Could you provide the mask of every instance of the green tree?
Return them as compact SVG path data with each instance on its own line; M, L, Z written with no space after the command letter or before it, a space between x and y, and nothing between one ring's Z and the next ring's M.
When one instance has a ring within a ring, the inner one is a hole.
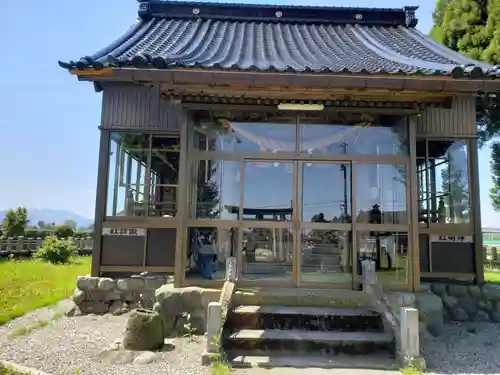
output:
M490 161L491 172L492 172L493 185L489 193L493 208L495 211L500 212L500 151L500 142L494 142L491 146L492 153L492 157Z
M19 207L16 209L11 209L6 212L2 224L2 235L6 237L15 237L24 235L25 229L29 221L28 218L28 213L26 207Z
M438 42L454 50L477 60L483 61L493 65L500 65L500 0L437 0L436 7L433 15L434 25L430 33L431 37ZM494 137L500 135L500 93L495 96L478 100L477 126L478 130L479 145L483 146ZM500 168L495 169L492 161L492 176L495 186L500 179ZM492 153L498 153L498 145L494 142L491 146ZM500 206L492 200L494 209L500 211ZM494 185L495 193L497 189ZM494 198L490 192L490 197Z
M65 222L64 220L64 225L69 227L73 229L73 231L76 231L77 226L77 222L73 220L66 220Z

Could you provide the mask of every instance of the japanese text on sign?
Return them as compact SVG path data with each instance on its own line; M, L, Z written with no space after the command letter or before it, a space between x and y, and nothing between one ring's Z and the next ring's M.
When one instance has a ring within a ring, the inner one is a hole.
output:
M435 235L431 236L431 241L434 242L450 242L467 243L471 243L474 241L473 240L472 236L466 236L458 235L460 236L444 235Z
M102 234L105 235L111 235L130 236L145 236L145 229L135 228L103 228L103 230Z

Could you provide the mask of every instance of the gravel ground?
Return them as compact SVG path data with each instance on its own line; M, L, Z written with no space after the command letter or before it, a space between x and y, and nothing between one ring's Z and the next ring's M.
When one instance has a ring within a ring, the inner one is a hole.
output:
M131 363L140 353L112 350L114 343L119 340L124 329L126 316L97 316L91 315L71 318L63 317L53 320L54 314L59 315L69 307L69 301L64 301L54 307L37 310L0 327L0 358L45 371L52 374L109 375L158 375L208 375L211 369L201 366L201 354L203 350L203 338L190 339L186 338L173 340L176 349L170 352L161 352L155 361L145 366ZM500 324L484 323L456 324L446 324L443 334L437 338L428 337L422 343L430 374L437 375L476 374L500 374ZM39 320L51 322L46 326L37 328L27 334L14 337L10 335L18 329L33 327Z
M443 334L439 337L435 338L428 338L423 341L423 348L427 363L428 370L432 375L485 374L500 374L500 324L488 323L472 323L466 324L454 323L450 323L445 326Z
M64 301L54 307L37 310L0 327L0 358L44 371L53 374L69 375L73 374L86 375L166 375L208 375L211 369L201 366L201 354L203 350L203 338L197 337L192 340L188 338L174 339L175 349L170 352L160 352L158 358L150 364L143 365L133 364L133 359L142 353L112 350L116 340L120 339L125 327L126 316L98 316L92 315L68 318L64 316L53 321L52 317L67 309L69 301ZM38 320L51 321L49 325L35 329L27 334L13 337L12 333L20 328L32 327Z

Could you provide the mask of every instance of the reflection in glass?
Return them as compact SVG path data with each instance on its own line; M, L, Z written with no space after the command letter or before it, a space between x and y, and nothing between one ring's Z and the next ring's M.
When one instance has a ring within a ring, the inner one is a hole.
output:
M237 245L237 230L234 228L189 228L188 234L189 244L187 258L187 263L186 278L200 278L208 280L225 280L226 259L230 256L235 256L235 248Z
M255 162L245 162L244 173L244 185L243 220L290 221L292 214L293 182L293 163L289 162Z
M107 206L106 216L144 216L146 209L145 203L147 199L146 193L147 157L149 150L149 136L140 134L122 133L114 132L110 134L111 139L109 164L108 181Z
M318 283L324 282L331 283L352 283L351 232L332 230L318 230L314 229L303 231L301 241L301 280L305 282Z
M296 132L295 121L292 123L276 123L268 122L264 123L256 122L234 122L219 118L219 119L204 122L196 127L194 134L194 140L193 145L196 150L228 152L254 152L281 153L285 152L292 153L296 151Z
M192 165L191 174L192 180L197 182L192 191L189 200L191 202L190 213L190 218L203 219L236 220L240 201L240 180L239 163L235 161L209 160L194 161Z
M180 149L180 139L178 136L166 135L152 137L151 160L151 173L149 215L160 217L172 217L176 216L177 210L177 200L178 184Z
M300 128L300 151L309 155L338 155L395 156L408 155L406 123L403 119L398 122L392 119L390 123L378 125L367 121L352 125L344 124L328 124L312 123L314 124L301 123Z
M247 280L292 280L293 276L293 235L291 229L283 228L244 228L243 233L242 256L242 277Z
M406 173L404 165L378 164L358 164L354 166L354 171L356 178L355 195L356 193L357 222L377 224L408 224L407 211L406 188Z
M433 222L448 224L470 223L470 208L467 146L465 141L428 141L428 175L430 188L429 197L430 215L434 218Z
M408 234L400 232L391 232L367 231L367 232L357 232L358 260L358 270L362 270L361 265L361 260L368 259L374 261L378 279L384 283L406 283L408 279Z
M314 222L351 223L351 168L349 164L322 163L304 163L302 169L302 222Z

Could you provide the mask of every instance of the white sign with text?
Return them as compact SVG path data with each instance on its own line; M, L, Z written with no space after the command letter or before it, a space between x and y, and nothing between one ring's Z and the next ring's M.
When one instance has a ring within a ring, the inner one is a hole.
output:
M451 235L431 235L431 242L443 242L462 243L473 243L473 236Z
M145 236L146 232L147 231L143 228L103 228L102 233L104 235L125 236Z

